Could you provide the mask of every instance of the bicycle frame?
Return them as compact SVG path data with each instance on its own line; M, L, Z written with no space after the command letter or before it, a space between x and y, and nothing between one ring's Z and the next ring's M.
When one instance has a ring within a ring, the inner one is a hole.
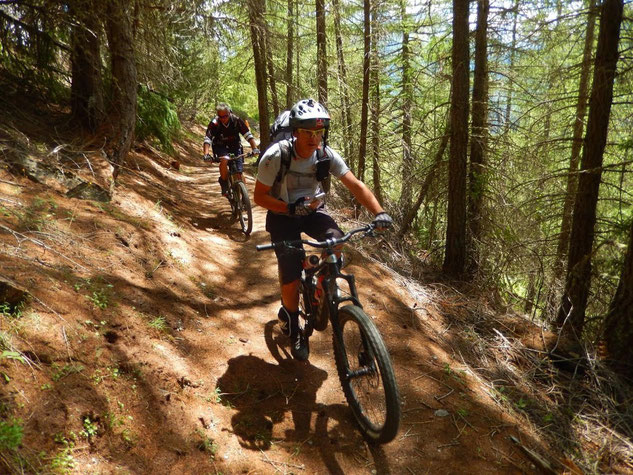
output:
M359 300L355 282L355 276L352 274L343 274L339 268L338 259L333 249L326 249L326 255L316 267L306 270L305 282L311 282L312 276L318 277L323 275L322 285L324 294L322 298L326 299L329 314L329 318L336 315L338 308L343 302L348 301L362 308L362 305ZM342 296L337 280L338 277L346 281L350 292L350 296ZM309 287L314 287L310 283ZM317 312L317 309L312 310Z
M227 165L229 173L228 176L229 185L232 187L235 182L239 181L243 181L243 176L242 172L237 171L237 161L241 158L247 158L253 155L251 151L250 153L244 153L237 156L230 154L227 159Z
M373 233L374 225L370 224L363 227L355 229L337 239L328 239L322 242L308 240L284 241L268 245L256 245L257 250L279 248L294 249L299 250L299 244L305 244L314 248L324 249L325 257L322 256L319 262L315 267L305 270L305 283L310 288L310 292L314 292L313 277L324 276L322 283L324 294L321 299L326 299L328 312L328 316L334 327L338 328L338 320L332 321L337 318L338 309L342 303L348 301L362 308L358 295L355 282L355 276L351 274L343 274L339 268L338 259L335 252L335 247L346 242L355 234L363 233L363 237ZM350 296L342 296L339 285L336 281L337 277L347 281L350 292ZM309 320L316 318L317 309L311 308Z

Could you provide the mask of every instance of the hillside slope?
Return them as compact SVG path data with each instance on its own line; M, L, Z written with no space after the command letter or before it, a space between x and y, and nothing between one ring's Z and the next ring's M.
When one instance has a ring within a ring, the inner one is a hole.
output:
M68 197L69 184L54 174L35 182L14 166L0 169L0 269L5 282L30 294L22 307L3 307L0 345L2 349L1 420L24 427L21 447L2 451L3 469L15 473L485 473L535 473L563 458L521 414L531 394L513 385L511 356L504 344L526 331L522 322L493 316L482 301L470 301L445 285L408 281L370 256L388 244L389 236L349 247L349 271L356 274L362 301L382 332L391 353L403 401L403 418L399 437L392 443L378 448L366 444L356 429L335 373L329 329L312 337L310 363L293 362L275 321L279 303L275 255L255 252L255 245L267 242L263 209L255 208L255 228L247 238L231 220L227 201L219 195L218 168L201 162L198 142L185 141L178 148L180 168L147 145L134 149L109 202ZM52 143L34 144L17 133L2 137L6 153L27 155L33 160L109 190L110 167L99 151L68 145L57 150ZM480 345L479 332L499 333L493 353ZM486 358L497 361L497 374L477 372L476 362ZM340 217L343 228L356 224Z

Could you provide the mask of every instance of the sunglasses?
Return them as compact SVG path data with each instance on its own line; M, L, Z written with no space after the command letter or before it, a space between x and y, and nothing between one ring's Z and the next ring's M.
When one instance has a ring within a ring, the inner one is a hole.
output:
M220 119L224 119L229 117L229 114L217 114Z
M300 132L310 136L311 138L314 137L322 136L325 132L325 128L315 129L308 129L298 128L297 130Z

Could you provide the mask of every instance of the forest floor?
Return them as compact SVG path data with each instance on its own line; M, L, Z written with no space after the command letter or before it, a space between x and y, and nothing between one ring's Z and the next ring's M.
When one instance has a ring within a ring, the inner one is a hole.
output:
M571 424L559 377L570 383L574 375L546 363L542 345L549 335L523 317L493 309L494 295L442 281L431 269L416 268L417 280L380 262L379 256L394 255L389 235L347 247L348 272L355 273L362 303L381 331L391 355L402 399L401 430L393 443L373 447L361 437L344 398L334 364L330 328L311 337L309 362L294 361L275 321L279 303L276 261L272 252L257 252L254 246L268 242L264 210L254 207L254 230L248 238L231 219L228 203L219 193L217 166L200 161L202 129L198 127L176 147L178 170L170 157L143 143L132 151L109 202L68 197L68 186L57 178L29 180L30 171L7 165L19 154L108 189L112 169L98 149L70 139L36 137L27 125L14 122L0 130L3 155L0 173L0 277L28 293L27 306L1 309L0 418L5 427L18 423L24 430L19 448L3 442L0 469L13 473L152 474L309 473L357 474L631 472L630 441L607 446L601 433L584 434ZM360 223L342 206L334 211L343 228L349 229ZM247 184L252 194L254 179L247 173Z

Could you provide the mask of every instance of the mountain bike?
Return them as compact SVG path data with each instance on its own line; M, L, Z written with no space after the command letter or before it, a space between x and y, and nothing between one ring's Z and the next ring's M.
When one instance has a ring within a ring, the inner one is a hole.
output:
M350 231L340 238L321 241L303 240L287 241L255 246L258 251L277 249L283 252L302 252L304 266L299 286L300 291L299 310L303 325L302 330L307 338L315 331L324 331L331 321L335 361L338 374L345 396L361 431L369 441L382 444L392 441L398 432L401 412L399 393L389 353L377 328L371 319L364 311L358 298L354 275L341 272L341 264L335 253L336 248L357 234L362 238L373 235L375 226L371 224ZM320 256L305 254L302 244L323 250ZM339 286L339 282L346 282L347 292Z
M252 152L236 155L230 154L228 157L228 188L226 196L231 206L232 219L238 219L240 223L242 231L247 235L251 233L253 225L252 214L252 209L247 189L243 181L242 172L239 172L237 166L237 160L253 156Z

